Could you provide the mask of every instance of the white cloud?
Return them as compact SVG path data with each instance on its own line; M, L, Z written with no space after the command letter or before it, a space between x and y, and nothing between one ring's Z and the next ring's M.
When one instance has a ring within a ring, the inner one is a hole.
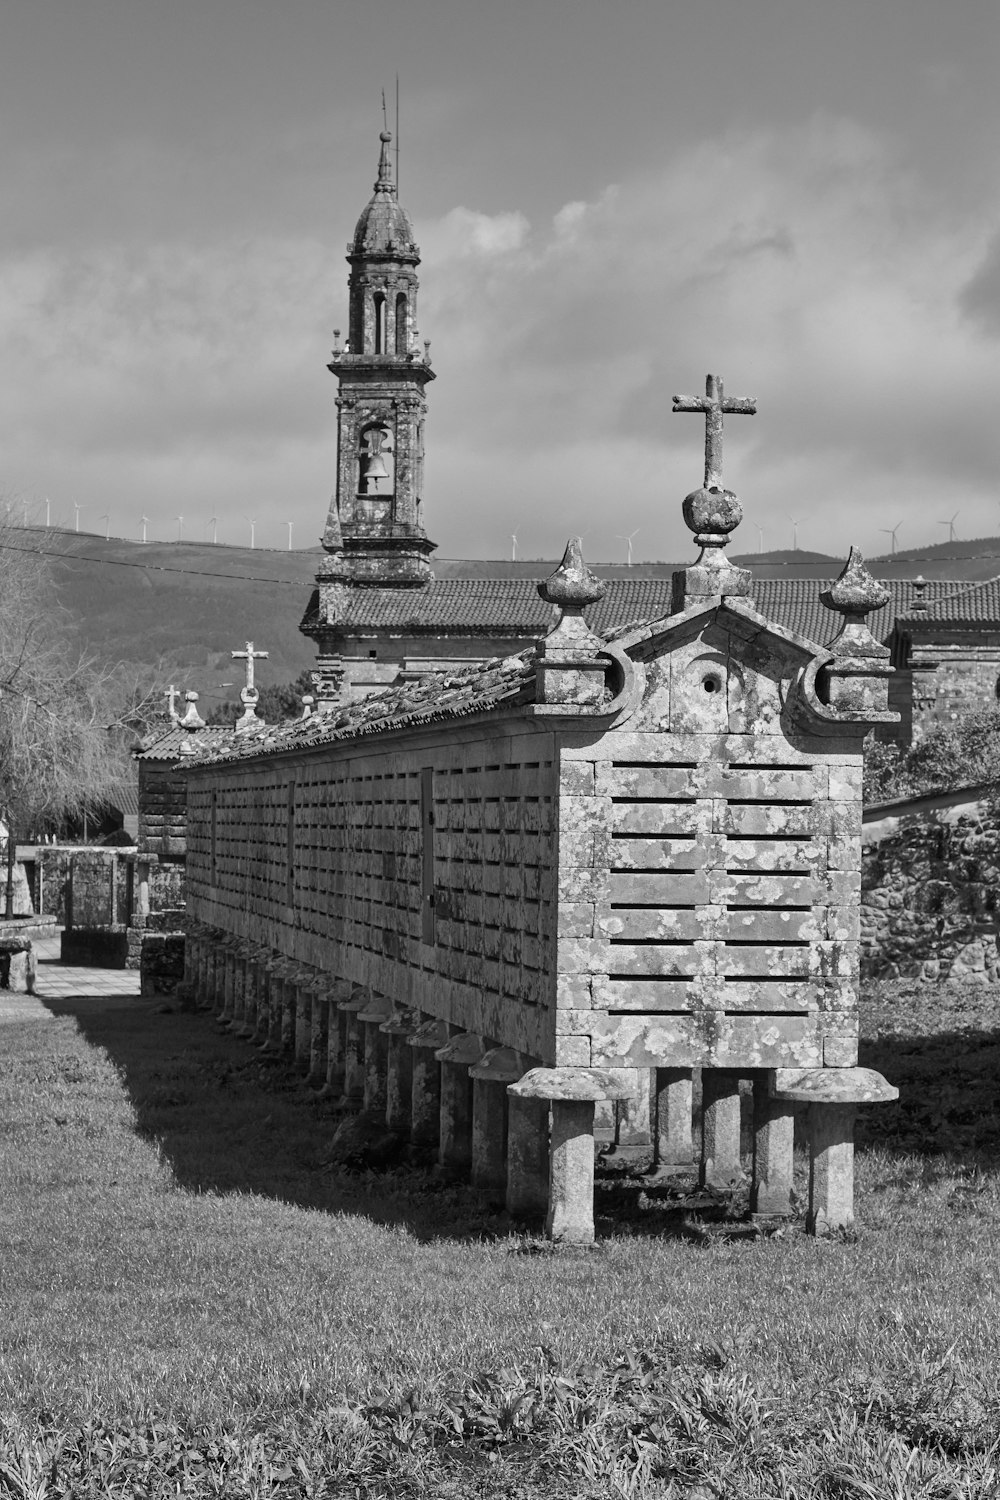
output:
M638 528L642 556L687 557L692 547L680 521L680 498L700 480L700 424L671 416L670 395L697 388L708 369L723 375L732 394L756 394L760 415L727 424L727 476L745 500L749 549L758 522L775 545L801 514L800 544L842 551L853 536L868 551L885 546L878 529L906 518L900 541L939 540L938 520L960 508L967 534L995 531L1000 437L988 414L995 403L995 345L985 334L993 314L996 225L984 217L960 223L926 195L879 140L849 123L820 118L799 129L721 137L559 211L534 227L518 209L488 215L463 206L414 227L423 252L420 331L431 338L438 379L429 389L426 516L443 554L506 555L513 526L524 554L556 554L570 531L586 532L588 556L618 556L617 533ZM274 516L274 529L293 519L297 541L320 531L334 469L336 383L324 369L332 326L345 326L346 291L342 249L311 238L184 238L128 240L82 249L12 249L0 265L0 417L8 486L84 502L90 513L161 513L166 536L176 513Z

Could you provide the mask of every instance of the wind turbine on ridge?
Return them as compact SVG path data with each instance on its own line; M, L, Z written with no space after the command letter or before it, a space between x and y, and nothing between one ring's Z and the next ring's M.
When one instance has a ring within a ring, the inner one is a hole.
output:
M949 536L948 538L949 544L955 540L955 521L960 512L956 511L951 519L939 521L938 524L949 526Z
M148 517L144 514L140 517L142 529L141 544L147 544L147 537Z
M788 519L791 521L793 530L793 551L798 550L798 526L802 518L795 518L786 513Z
M627 545L627 567L632 567L632 539L638 532L641 528L637 528L631 533L626 536L621 534L616 534L616 539L625 540Z
M895 556L897 548L897 533L903 523L902 521L892 528L879 528L882 533L890 535L891 541L891 555Z

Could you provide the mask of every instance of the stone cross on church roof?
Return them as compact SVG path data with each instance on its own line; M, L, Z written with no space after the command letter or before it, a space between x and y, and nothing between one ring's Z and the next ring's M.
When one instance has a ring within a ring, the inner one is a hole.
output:
M256 651L252 641L247 641L245 650L240 651L234 650L230 653L234 660L241 659L246 661L246 690L255 691L254 672L254 664L256 659L267 659L270 654L266 651Z
M673 396L673 410L680 413L703 412L706 420L704 485L706 489L723 487L722 471L723 465L722 441L723 437L723 414L756 414L757 408L755 398L724 398L722 378L709 374L706 378L706 397L690 397L677 395Z

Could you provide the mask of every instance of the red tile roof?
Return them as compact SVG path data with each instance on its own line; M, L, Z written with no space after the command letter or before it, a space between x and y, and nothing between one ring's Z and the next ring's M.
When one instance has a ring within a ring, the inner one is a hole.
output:
M420 589L359 588L352 591L341 633L347 636L386 632L396 635L448 633L534 639L548 628L551 609L538 597L536 580L521 578L489 579L436 578ZM773 622L820 644L826 644L837 632L840 620L821 604L819 595L833 580L774 578L754 580L751 595L759 612ZM592 629L602 634L632 622L658 618L670 612L672 586L669 578L608 579L606 596L586 613ZM897 614L908 612L915 592L913 580L886 580L891 601L868 619L875 637L884 641L891 635ZM962 589L961 583L935 579L925 585L924 597L929 605ZM315 626L319 595L313 594L303 624Z
M915 613L911 610L899 612L900 624L909 631L920 629L922 625L945 626L963 626L972 625L1000 627L1000 578L972 585L950 584L932 600L928 598L928 610Z

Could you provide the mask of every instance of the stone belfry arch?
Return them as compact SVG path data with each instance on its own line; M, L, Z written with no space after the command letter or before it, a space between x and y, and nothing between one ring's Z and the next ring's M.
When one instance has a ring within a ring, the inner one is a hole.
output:
M319 711L330 709L340 698L344 674L342 655L343 635L353 590L367 588L418 589L432 581L429 558L436 545L425 534L422 517L423 441L426 385L434 379L427 342L421 345L417 329L418 251L409 217L398 202L390 157L391 134L383 130L374 194L363 210L346 251L350 267L348 341L342 346L338 329L329 368L339 382L336 485L322 539L325 555L316 576L317 592L300 628L317 643L316 700Z
M326 552L342 557L345 582L394 587L419 586L430 580L429 556L436 546L425 534L420 513L426 383L433 379L427 346L420 346L417 329L418 251L409 217L400 205L392 175L389 131L383 131L375 194L361 213L347 256L350 267L348 341L344 348L337 342L328 369L339 378L337 487L323 541Z

